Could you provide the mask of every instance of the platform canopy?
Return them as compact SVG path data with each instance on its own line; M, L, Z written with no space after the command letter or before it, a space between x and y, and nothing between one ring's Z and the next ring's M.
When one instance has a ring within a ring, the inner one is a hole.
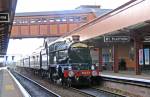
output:
M17 0L0 0L0 55L5 55L7 51L8 44L10 35L13 22L15 12Z
M103 38L106 36L118 35L123 36L129 36L133 38L137 37L144 38L148 36L148 38L145 38L148 40L150 36L149 30L150 24L150 13L148 13L150 9L150 0L130 0L130 1L107 13L89 22L70 32L56 40L55 42L58 41L62 41L68 39L72 39L70 38L74 35L79 35L81 41L93 41L100 39L103 41Z

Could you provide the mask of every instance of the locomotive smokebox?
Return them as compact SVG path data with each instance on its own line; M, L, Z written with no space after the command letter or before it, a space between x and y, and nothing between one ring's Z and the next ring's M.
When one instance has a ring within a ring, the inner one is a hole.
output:
M73 35L72 38L73 42L79 42L80 40L80 36L78 35Z

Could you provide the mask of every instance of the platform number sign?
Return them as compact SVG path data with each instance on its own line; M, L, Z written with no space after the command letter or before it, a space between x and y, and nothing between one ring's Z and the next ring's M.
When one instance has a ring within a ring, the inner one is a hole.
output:
M143 55L143 49L139 49L139 64L142 65L144 64Z
M7 13L0 13L0 23L5 22L9 22L9 14Z
M104 36L104 42L129 42L130 41L130 37L128 36Z

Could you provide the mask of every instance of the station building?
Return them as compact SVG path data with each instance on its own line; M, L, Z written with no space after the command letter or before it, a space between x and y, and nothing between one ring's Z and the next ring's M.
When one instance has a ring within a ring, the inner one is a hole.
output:
M24 37L58 37L63 36L55 41L60 41L71 38L74 35L79 35L81 39L80 40L85 42L91 46L91 52L93 60L93 64L99 64L101 71L111 71L116 73L125 71L136 73L136 74L147 73L150 71L150 36L149 31L150 22L149 13L145 12L150 9L148 5L149 1L148 0L144 1L140 1L136 0L137 1L130 1L113 10L107 9L100 9L100 6L81 6L74 10L59 11L43 12L35 12L21 13L17 13L14 20L13 25L11 37L13 38ZM144 13L142 15L139 10ZM47 39L51 41L51 38Z
M78 35L80 36L80 40L85 42L91 46L91 47L95 47L97 49L93 49L94 54L93 55L97 56L95 52L97 51L98 55L98 60L93 62L100 64L99 65L101 70L104 71L111 71L116 73L121 72L130 72L136 74L142 74L140 73L148 74L150 71L150 33L149 35L150 28L149 30L150 24L150 17L149 19L150 14L146 12L150 9L149 5L150 3L148 0L138 0L132 1L132 0L128 2L102 16L98 17L90 22L87 23L80 27L76 29L71 33L67 35L65 35L59 39L56 41L58 41L70 38L74 35Z

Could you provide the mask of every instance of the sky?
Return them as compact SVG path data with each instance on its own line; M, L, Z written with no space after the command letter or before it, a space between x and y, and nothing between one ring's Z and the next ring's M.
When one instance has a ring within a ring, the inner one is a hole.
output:
M79 6L82 5L101 5L101 8L104 8L113 9L119 6L120 5L124 4L126 2L131 0L18 0L16 11L17 12L29 12L44 11L52 11L65 10L69 10L74 9Z
M121 5L131 0L18 0L16 10L17 14L19 12L30 12L47 11L55 11L66 10L70 10L74 9L79 6L82 5L101 5L101 8L112 9L116 8ZM42 39L19 39L15 40L11 39L9 42L7 53L9 55L27 55L31 54L34 50L35 49L42 45L44 40Z
M27 38L25 39L11 39L10 38L8 47L7 51L7 55L10 56L14 56L12 55L19 57L21 57L32 54L33 53L35 49L40 48L38 47L43 46L44 40L43 38ZM8 57L8 60L11 60L11 57ZM17 60L16 57L15 60Z

